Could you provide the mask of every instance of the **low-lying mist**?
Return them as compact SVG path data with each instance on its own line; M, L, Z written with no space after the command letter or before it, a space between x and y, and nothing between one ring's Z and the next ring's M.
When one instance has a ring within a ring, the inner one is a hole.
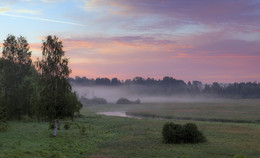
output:
M133 101L139 99L140 99L141 103L159 103L178 102L202 102L210 100L210 99L205 97L199 96L193 96L182 94L168 94L162 93L164 94L152 92L152 93L149 92L154 90L151 87L150 91L147 87L139 86L89 86L73 85L72 87L74 91L76 91L79 97L83 96L89 99L91 99L95 97L104 98L109 103L116 103L116 101L120 98L126 98Z

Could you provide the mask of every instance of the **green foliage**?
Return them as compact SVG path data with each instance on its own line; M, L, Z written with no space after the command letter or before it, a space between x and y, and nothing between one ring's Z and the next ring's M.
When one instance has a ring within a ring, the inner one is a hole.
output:
M3 44L2 58L0 61L0 75L1 73L0 82L0 87L1 85L0 91L2 91L4 100L0 98L0 102L2 102L7 108L8 117L17 119L21 119L21 116L28 114L29 108L24 105L30 105L26 103L30 100L29 97L24 97L24 95L29 95L33 93L25 93L23 88L21 87L26 77L32 75L30 70L32 66L31 53L29 45L24 37L21 36L17 38L12 35L8 35Z
M171 122L167 122L163 127L162 132L163 138L165 143L172 143L176 144L185 143L196 143L205 142L206 140L206 139L200 131L198 131L198 129L196 125L192 123L188 123L183 126L179 124L175 124Z
M171 122L167 123L163 126L163 128L162 132L165 143L181 143L182 133L181 134L182 130L182 126L178 124L175 124Z
M24 68L26 68L22 66L30 66L32 63L31 57L31 53L29 45L27 42L26 38L25 38L22 36L21 36L17 38L16 37L12 35L8 35L6 39L3 44L3 48L2 55L3 53L3 58L10 62L17 63L19 64L19 66Z
M205 142L206 140L206 139L203 135L198 129L196 125L197 124L192 123L188 123L184 125L182 131L183 129L183 142L186 143L194 143Z
M43 43L42 50L43 48L42 56L42 60L37 62L38 69L41 75L41 81L43 88L41 92L41 101L40 110L43 117L47 117L50 120L61 119L67 117L73 118L75 112L79 111L82 105L78 100L76 94L72 92L70 82L69 84L68 78L71 71L68 66L68 58L64 57L65 53L63 50L63 46L62 42L55 36L47 36L45 41Z

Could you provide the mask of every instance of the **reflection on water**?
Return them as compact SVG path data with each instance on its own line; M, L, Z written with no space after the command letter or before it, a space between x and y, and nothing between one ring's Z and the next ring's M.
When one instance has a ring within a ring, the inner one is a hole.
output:
M97 112L97 114L99 114L109 116L125 117L132 118L136 118L141 119L141 117L131 116L132 115L127 115L125 111L115 111L113 112Z

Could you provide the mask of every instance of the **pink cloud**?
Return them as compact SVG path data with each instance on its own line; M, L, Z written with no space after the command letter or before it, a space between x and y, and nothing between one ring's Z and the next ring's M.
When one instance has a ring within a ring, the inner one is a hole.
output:
M137 76L152 77L159 78L163 76L173 76L187 81L190 80L200 80L204 82L211 82L215 81L224 82L247 81L254 81L258 80L255 74L260 67L259 63L260 55L256 53L251 52L251 50L257 50L257 45L250 43L236 40L227 42L227 46L218 46L211 48L210 43L207 43L210 45L200 46L198 42L197 45L193 45L176 42L172 42L153 38L152 42L147 39L151 38L120 37L100 38L77 39L69 39L64 39L64 45L67 50L67 56L72 59L70 65L73 71L71 76L76 76L78 75L96 78L97 77L118 77L122 79L131 78ZM236 45L239 44L234 50L243 49L239 52L232 51L232 47L228 47L228 43ZM246 52L242 50L250 50ZM230 77L222 77L226 75ZM73 48L77 45L76 49Z

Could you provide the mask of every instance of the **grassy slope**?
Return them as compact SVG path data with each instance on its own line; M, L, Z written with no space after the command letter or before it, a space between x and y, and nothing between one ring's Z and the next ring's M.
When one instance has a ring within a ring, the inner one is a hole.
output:
M63 125L58 132L58 138L53 138L49 136L52 131L48 130L48 123L43 123L33 122L29 123L21 122L10 122L10 131L0 133L0 157L76 157L176 157L189 156L193 158L209 157L210 158L221 158L232 157L237 154L241 153L249 157L256 158L260 155L260 124L243 124L221 123L196 122L202 131L208 139L207 143L191 145L193 144L170 145L162 143L161 129L163 124L168 120L136 119L100 116L85 111L86 118L76 119L72 124L70 130L64 130ZM76 124L86 126L86 134L82 134ZM187 121L174 121L180 123L184 123Z

